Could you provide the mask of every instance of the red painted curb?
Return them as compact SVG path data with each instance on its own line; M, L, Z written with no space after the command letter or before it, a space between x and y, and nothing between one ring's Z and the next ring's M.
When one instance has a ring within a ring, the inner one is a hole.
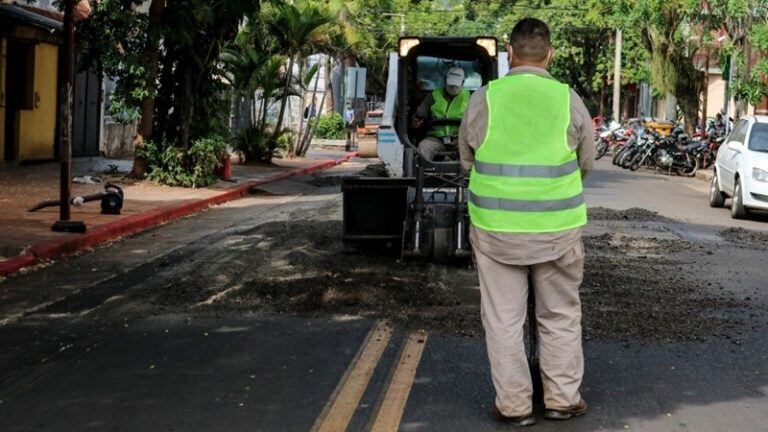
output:
M1 261L0 262L0 276L7 276L14 273L18 271L22 268L32 266L37 264L40 262L32 255L25 254L23 255L18 255L14 257Z
M8 260L0 261L0 276L7 276L16 272L21 268L37 264L42 261L49 260L85 249L116 238L135 234L179 218L196 213L212 206L239 199L247 195L251 188L286 179L293 176L312 174L339 165L357 155L357 152L351 152L338 159L323 161L307 167L285 172L263 179L251 181L211 197L181 204L159 208L111 222L97 227L84 234L75 235L64 239L58 239L38 243L31 246L27 255L19 255Z

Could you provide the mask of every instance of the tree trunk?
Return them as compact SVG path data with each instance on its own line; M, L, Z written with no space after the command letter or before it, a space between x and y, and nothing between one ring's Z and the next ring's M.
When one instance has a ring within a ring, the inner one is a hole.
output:
M180 96L176 105L180 111L179 120L178 143L181 148L186 150L190 146L193 111L192 84L192 78L191 57L188 57L182 60L181 71Z
M317 125L317 121L314 125L308 124L305 134L302 140L301 145L297 154L299 156L305 155L308 150L315 132ZM319 107L323 107L326 100L326 96L329 94L330 80L328 80L330 68L330 56L327 63L326 84L326 91L324 91L323 95L320 102ZM322 109L318 109L317 116L319 117ZM317 84L315 87L315 93L316 91Z
M607 76L603 75L601 81L599 96L599 100L598 117L602 120L605 116L604 112L605 106L605 91L607 84Z
M699 101L698 92L688 93L679 97L678 102L683 112L685 127L685 132L692 137L699 119L698 113L699 105Z
M137 155L137 150L144 146L145 141L152 138L155 105L155 93L153 91L141 101L140 108L140 117L137 129L137 134L134 141L135 152L133 168L129 176L135 178L142 178L146 175L148 167L146 161ZM161 24L163 12L165 8L165 0L152 0L149 10L149 27L154 34L148 41L146 52L147 65L147 71L146 82L153 90L156 86L159 66L159 52L160 36L159 31Z
M284 87L284 93L281 100L281 103L279 112L272 138L272 139L276 139L282 127L283 119L289 96L289 91L293 76L294 57L290 56L288 67L286 75L286 81Z
M309 108L307 118L306 130L302 130L301 126L303 126L303 120L301 123L295 147L292 156L302 156L304 153L303 149L306 137L307 136L311 126L310 122L312 118L311 115L311 108ZM320 67L318 67L314 77L315 81L312 93L312 104L315 105L315 99L319 82ZM316 105L316 117L319 110ZM302 119L303 117L304 106L302 107ZM306 100L306 95L303 99ZM324 100L325 94L322 99Z
M261 108L260 113L260 117L259 127L261 132L264 133L266 130L267 118L268 104L268 98L265 97L265 93L262 93Z
M705 64L704 68L705 70L703 90L702 106L701 127L701 132L706 132L707 125L708 107L708 97L709 75L710 47L706 48Z

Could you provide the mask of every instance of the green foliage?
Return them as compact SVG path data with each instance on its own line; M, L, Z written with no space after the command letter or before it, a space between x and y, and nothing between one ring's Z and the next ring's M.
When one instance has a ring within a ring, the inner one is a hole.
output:
M751 104L756 105L766 96L768 96L768 84L765 79L768 75L768 59L762 58L752 67L748 77L741 74L737 75L732 87L732 93L737 100L744 100ZM761 22L753 25L747 37L752 45L752 50L765 53L768 52L768 23ZM742 50L735 58L735 62L739 71L744 71L744 55Z
M150 168L147 178L158 183L173 186L190 187L194 188L208 186L216 181L214 170L221 166L221 157L226 151L226 142L219 137L210 137L195 140L187 151L166 142L159 142L149 141L141 148L137 150L139 156L146 160Z
M340 114L335 112L314 119L312 120L317 122L315 135L319 138L324 139L344 139L346 136L346 131L344 121Z
M119 166L115 164L109 164L107 169L103 169L102 173L106 175L115 175L119 174Z
M110 103L108 113L115 122L122 124L129 124L139 119L140 115L138 107L126 103L126 100L118 94L112 94L110 97Z
M243 129L237 132L233 139L233 145L235 149L243 153L248 161L266 163L270 163L274 155L279 151L286 149L290 141L290 130L284 129L281 133L277 135L277 139L273 138L273 132L271 128L263 129L256 127L252 127Z
M258 11L259 2L250 0L153 0L149 2L138 0L102 0L95 3L92 17L78 26L78 42L83 53L81 68L97 67L116 80L116 86L112 101L114 113L119 121L134 121L141 103L154 97L154 130L152 139L187 148L196 140L216 134L226 134L228 100L222 97L227 88L221 81L219 54L226 43L235 38L243 18ZM153 25L152 17L143 6L148 5L152 9L159 10L161 15ZM153 66L158 69L157 78L150 77ZM150 57L160 60L152 65Z
M137 14L135 9L144 2L137 0L102 0L94 4L91 17L78 24L78 44L82 55L80 68L98 67L107 75L114 78L118 83L111 101L116 111L118 121L133 121L138 112L138 105L142 98L154 92L154 86L146 82L146 74L144 53L150 38L157 37L157 30L149 27L147 14Z

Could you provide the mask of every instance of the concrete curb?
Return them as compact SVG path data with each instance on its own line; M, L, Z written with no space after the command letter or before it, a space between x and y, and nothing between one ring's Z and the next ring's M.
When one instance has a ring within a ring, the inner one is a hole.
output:
M710 169L705 169L703 170L697 170L695 177L696 178L700 180L707 181L707 182L711 181L714 174L712 170Z
M323 161L310 166L285 172L263 179L250 181L231 189L211 197L177 205L163 207L102 225L95 228L83 234L74 235L70 237L37 243L30 246L27 252L6 260L0 261L0 276L8 276L24 268L92 247L110 240L135 234L182 217L197 213L210 207L218 205L247 196L251 188L286 179L290 177L310 174L325 170L341 164L356 156L357 152L350 152L338 159Z

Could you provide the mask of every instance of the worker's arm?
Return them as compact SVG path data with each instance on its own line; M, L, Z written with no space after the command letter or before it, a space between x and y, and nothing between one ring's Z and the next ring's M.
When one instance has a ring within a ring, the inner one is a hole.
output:
M434 102L434 100L430 92L430 94L426 96L418 107L413 117L411 128L418 129L422 127L424 120L431 118L431 107Z
M583 179L592 171L594 160L596 153L594 142L594 131L591 117L581 98L575 91L571 90L571 106L570 110L571 118L568 134L569 145L576 151Z
M471 97L461 123L459 130L458 146L460 157L461 166L463 170L467 171L471 170L474 160L475 151L479 148L485 137L488 121L488 113L486 101L486 87L482 87L475 92Z

